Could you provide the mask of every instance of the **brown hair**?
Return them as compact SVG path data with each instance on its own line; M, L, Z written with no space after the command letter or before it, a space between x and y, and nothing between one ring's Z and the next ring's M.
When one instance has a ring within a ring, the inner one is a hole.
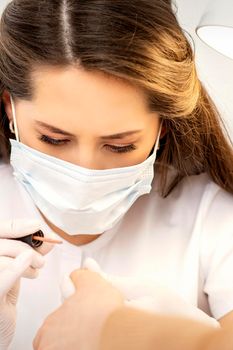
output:
M156 165L160 171L160 190L162 195L166 196L183 177L204 172L208 173L214 182L229 192L233 194L233 155L232 144L216 108L205 88L198 78L195 65L195 56L189 41L177 20L170 0L136 0L132 1L118 0L14 0L8 4L1 18L0 37L0 100L5 89L11 92L13 97L28 100L33 99L33 88L32 73L37 67L44 66L64 67L68 65L80 66L89 71L98 70L129 82L143 89L147 95L150 109L159 113L166 128L166 134L162 139ZM1 102L0 129L0 158L9 163L10 147L9 138L15 136L10 132L8 119L5 114L4 106ZM168 187L168 169L171 167L176 169L176 177Z

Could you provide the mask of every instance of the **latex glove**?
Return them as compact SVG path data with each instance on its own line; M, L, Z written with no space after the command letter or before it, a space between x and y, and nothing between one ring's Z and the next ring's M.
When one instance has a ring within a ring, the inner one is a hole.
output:
M162 314L173 315L193 319L213 326L214 327L220 327L216 319L209 316L201 310L185 301L177 292L169 287L160 284L160 283L156 278L150 277L126 277L110 275L103 272L95 260L91 258L86 258L82 267L98 273L108 281L124 295L126 305L147 311ZM68 276L64 276L63 282L61 286L62 294L63 298L67 298L73 294L75 290L71 280Z
M24 236L33 233L40 229L40 221L20 219L15 221L9 220L0 222L0 350L4 350L7 349L13 337L15 328L16 312L16 306L19 290L19 280L22 276L30 278L34 278L38 276L38 271L44 264L44 259L42 255L46 253L52 249L52 244L46 246L43 242L42 249L38 248L39 253L27 244L20 241L12 240L8 239Z

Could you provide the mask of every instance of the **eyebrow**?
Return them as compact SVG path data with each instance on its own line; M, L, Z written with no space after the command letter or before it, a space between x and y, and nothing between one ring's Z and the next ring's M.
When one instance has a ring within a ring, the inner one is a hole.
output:
M61 134L65 136L75 137L75 135L68 132L64 130L60 129L56 127L40 121L35 120L35 124L44 128L52 132ZM126 136L127 136L141 132L143 130L131 130L133 131L128 131L120 133L110 135L100 136L100 138L105 139L120 139Z

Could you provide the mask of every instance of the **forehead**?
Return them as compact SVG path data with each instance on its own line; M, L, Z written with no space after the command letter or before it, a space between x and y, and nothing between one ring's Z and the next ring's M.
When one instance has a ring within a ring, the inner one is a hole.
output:
M79 125L80 132L84 131L85 128L99 134L106 134L118 132L119 124L125 130L135 128L143 128L148 117L149 113L147 106L145 94L137 87L121 79L103 73L98 71L93 72L89 72L79 68L70 67L62 68L46 67L34 71L32 77L34 88L34 97L31 105L36 119L46 123L53 124L61 128L66 124L71 130Z
M80 105L86 104L90 106L90 100L96 105L104 104L106 105L110 104L113 107L119 108L124 107L130 104L132 107L132 104L138 107L145 107L146 97L144 93L138 87L134 86L125 80L97 71L90 72L80 68L69 67L63 68L46 67L46 68L36 70L33 74L33 83L35 90L35 100L41 103L48 100L48 99L71 104Z

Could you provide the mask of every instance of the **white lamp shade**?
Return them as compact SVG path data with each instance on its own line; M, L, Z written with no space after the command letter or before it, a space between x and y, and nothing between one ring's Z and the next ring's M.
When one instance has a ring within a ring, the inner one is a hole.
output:
M198 26L196 29L196 32L200 39L213 48L228 57L233 59L233 0L211 0L206 10L206 11L202 17Z

